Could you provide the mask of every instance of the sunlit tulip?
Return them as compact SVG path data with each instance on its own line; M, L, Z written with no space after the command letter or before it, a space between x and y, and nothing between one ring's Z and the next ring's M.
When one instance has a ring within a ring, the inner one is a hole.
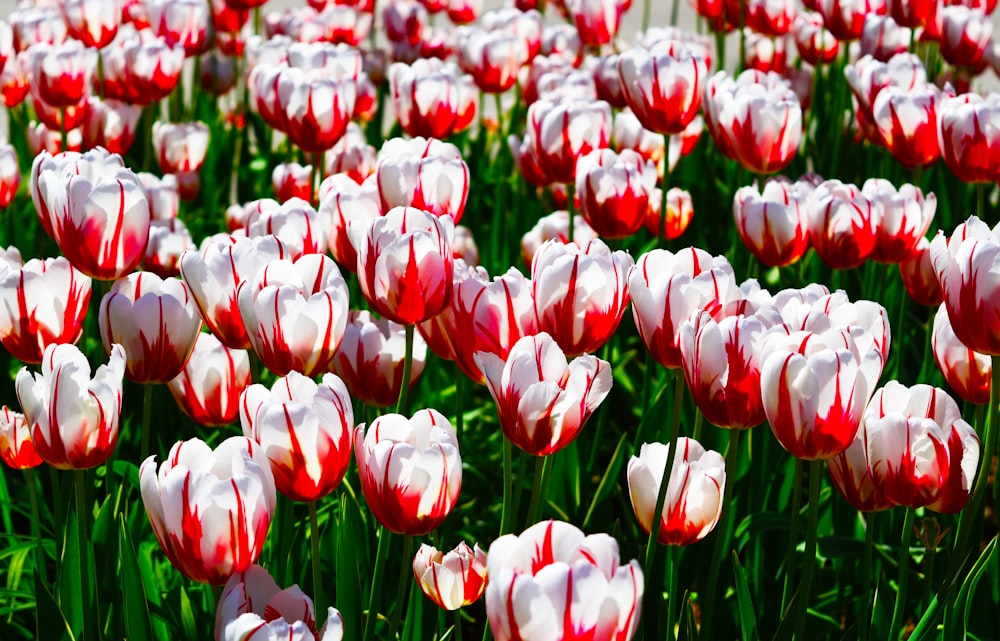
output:
M330 362L329 369L338 375L345 383L353 398L377 407L384 407L396 404L402 387L405 351L405 327L388 319L376 319L367 311L356 311L352 310L339 348ZM413 384L423 371L428 347L423 339L417 334L414 338L409 386Z
M37 453L46 463L61 469L86 469L100 465L108 459L117 444L122 388L126 354L120 345L111 346L109 364L99 366L94 374L86 357L77 347L69 344L53 345L46 347L39 373L33 373L23 367L17 374L15 385L18 399L31 430L31 439Z
M564 448L578 436L587 420L608 395L612 384L610 363L588 354L576 357L570 362L556 343L546 332L526 337L514 344L505 360L494 354L481 352L475 357L485 377L488 388L496 403L501 426L506 436L515 445L534 456L544 456Z
M37 452L31 438L31 427L27 422L24 415L14 411L4 405L0 410L0 460L13 469L27 469L36 467L44 462Z
M117 0L63 0L58 4L66 23L68 35L83 42L86 46L100 49L108 45L116 36L121 18L121 3Z
M844 453L830 460L829 465L834 486L853 506L866 511L885 509L892 506L927 507L937 512L954 513L959 511L966 505L979 461L980 441L972 427L962 419L958 404L941 389L925 385L907 388L894 380L875 393L866 411L858 436Z
M32 88L46 104L56 108L62 108L79 104L89 93L92 75L96 66L96 51L85 46L79 40L69 40L62 44L54 46L43 44L33 45L24 55L27 62L26 68Z
M992 361L988 355L974 351L961 342L955 334L950 321L946 307L942 305L935 314L932 333L932 349L935 361L948 384L957 395L968 402L980 405L989 403L992 372Z
M334 261L322 254L308 254L296 260L274 260L262 267L252 279L243 281L236 290L239 309L252 347L265 366L280 377L294 370L311 377L323 372L339 346L346 327L348 312L348 287Z
M657 362L668 368L681 368L680 333L682 325L698 311L707 311L714 317L720 316L723 309L738 299L740 294L732 268L723 256L714 257L703 250L691 247L674 253L664 250L653 250L642 255L628 274L628 284L635 324L646 347Z
M486 608L493 636L498 641L570 641L583 639L629 641L638 629L644 586L643 573L637 560L620 566L618 543L608 534L586 535L574 525L559 521L546 521L531 526L520 535L508 534L493 541L487 555L488 583L486 593Z
M0 72L0 92L2 96L4 105L8 108L12 108L21 104L27 96L30 90L27 74L23 67L16 58L9 58Z
M992 229L977 217L973 216L956 228L949 240L940 231L930 245L933 266L945 295L945 302L952 327L957 337L972 350L991 355L1000 355L1000 280L997 276L1000 270L1000 225Z
M887 87L895 87L908 92L927 83L927 75L922 61L912 53L902 53L891 57L888 62L882 62L869 55L863 56L855 62L846 65L844 71L845 77L857 102L855 116L859 126L866 137L879 142L873 109L875 101L882 90Z
M941 3L937 0L885 0L889 14L900 25L913 28L924 26L935 17Z
M411 207L423 210L437 216L449 216L456 224L463 215L470 184L469 168L454 145L431 140L425 141L421 137L407 141L388 140L383 146L375 173L383 213L395 207ZM435 148L435 152L426 151L422 156L408 154L422 148Z
M991 43L993 24L983 11L960 5L942 6L938 10L942 27L939 41L941 57L947 62L957 66L972 67L980 62Z
M172 220L177 218L180 206L180 189L176 176L169 174L161 178L152 173L140 172L137 176L142 184L150 207L150 213L152 221L161 220Z
M781 445L795 457L807 460L825 460L843 452L855 438L867 403L873 392L883 364L881 353L876 350L860 351L854 337L861 329L830 330L822 334L794 332L789 335L773 335L761 360L761 389L765 412L773 433Z
M420 59L409 65L394 63L388 71L394 111L404 132L413 137L443 138L466 129L474 120L478 106L478 94L472 76L462 74L457 66L434 59Z
M59 257L42 260L34 259L19 267L0 268L0 340L10 355L26 363L40 363L47 345L77 342L81 336L91 294L91 279L73 268L67 259Z
M327 177L320 186L318 214L329 230L328 241L329 252L342 268L352 272L357 271L357 251L351 239L351 228L366 229L369 223L380 216L380 200L375 180L369 180L360 185L346 175L338 174Z
M124 154L129 150L133 142L139 119L142 113L141 107L111 99L103 100L91 95L86 102L86 114L82 129L84 144L89 148L100 146L113 153Z
M176 442L163 462L157 467L155 455L146 458L138 469L141 494L150 523L163 551L174 566L189 579L215 585L224 584L233 573L246 570L260 555L276 504L275 486L268 461L260 447L246 437L229 437L213 450L198 438Z
M598 47L612 42L617 34L623 12L626 6L621 0L566 0L565 5L570 18L575 25L583 44L587 46Z
M707 73L706 61L690 49L665 42L649 51L635 46L619 56L618 68L625 100L645 128L661 134L676 134L681 132L694 118L700 107L704 83Z
M765 183L762 191L758 191L757 184L740 188L734 197L733 210L737 231L742 241L756 258L766 265L774 267L782 267L798 261L809 248L809 235L806 206L809 194L800 184L770 180Z
M311 165L303 165L294 162L292 163L282 163L276 166L272 173L272 187L279 202L285 202L293 198L298 198L307 202L312 200L313 194L313 187L312 183L313 169Z
M153 124L152 135L154 149L157 155L161 172L174 174L200 170L205 158L209 141L209 128L204 122L175 123L158 121Z
M296 501L310 502L318 500L335 490L346 473L351 456L351 433L354 427L354 415L350 397L344 383L334 374L325 374L319 384L306 376L293 371L275 382L270 390L259 384L248 386L240 397L240 417L244 435L258 443L269 460L278 491Z
M527 63L531 56L524 39L513 33L492 33L476 29L461 38L458 49L459 59L463 69L472 76L480 89L487 93L502 93L512 87L516 81L521 66Z
M297 198L293 198L281 203L268 199L263 199L247 204L253 209L246 222L247 235L252 239L272 235L278 238L289 252L293 260L308 254L323 254L327 247L327 222L321 219L317 211L308 201Z
M58 44L63 42L67 36L67 30L66 25L58 8L53 3L46 5L21 5L19 9L9 15L8 20L13 32L13 46L19 52L26 50L35 43Z
M278 77L277 88L278 107L286 125L284 130L294 144L307 153L321 153L331 148L344 134L354 111L358 93L357 82L352 79L336 77L332 75L290 67L282 70Z
M161 278L175 277L179 275L179 260L184 252L196 249L193 239L182 220L177 218L151 221L149 237L145 253L140 264L141 269L155 274Z
M968 182L994 182L1000 178L1000 94L990 93L985 97L975 94L966 94L942 100L938 107L938 138L944 162L959 179Z
M801 58L810 64L816 65L829 63L836 59L839 52L839 41L825 27L819 14L811 12L801 12L795 17L791 31L795 40L797 49Z
M168 387L174 399L185 414L200 425L213 427L227 425L235 421L239 408L240 393L251 383L250 359L246 351L227 348L211 333L200 333L190 357L180 374L168 382Z
M826 27L838 40L843 41L858 40L861 36L866 15L873 12L882 14L886 13L885 0L820 0L818 8L823 17Z
M432 408L417 411L411 419L399 414L383 414L367 426L363 425L354 428L354 449L361 485L368 507L379 522L391 531L411 535L426 534L439 526L457 504L462 482L461 458L454 430L446 417Z
M569 243L569 215L567 211L560 210L539 219L532 228L521 237L521 250L522 258L526 267L530 268L535 254L541 246L550 240L555 239L562 243ZM580 214L574 215L573 236L572 242L581 247L585 246L597 238L597 234Z
M538 330L549 333L565 352L572 355L597 351L615 332L628 305L629 299L627 277L635 261L624 251L613 252L601 240L595 240L582 247L553 240L542 245L535 254L532 263L531 276L535 309L538 320Z
M760 340L770 325L767 321L754 315L741 315L727 316L718 321L705 311L700 311L681 326L679 340L683 373L692 397L701 412L709 422L720 427L736 429L750 428L762 423L765 417L760 388Z
M414 557L412 565L414 575L422 592L439 607L446 610L455 610L473 603L482 596L486 588L486 553L476 544L472 549L463 541L454 550L444 553L427 544L422 544Z
M783 36L791 29L792 23L799 10L798 3L793 0L750 0L746 5L746 13L745 20L746 26L757 32L770 36Z
M872 106L874 124L882 143L899 162L909 168L928 166L938 159L941 153L937 133L938 122L937 109L940 93L934 85L925 85L908 90L890 86L880 91Z
M274 639L285 639L289 641L341 641L344 637L344 621L339 611L332 607L327 607L325 623L318 630L313 602L297 585L281 590L268 571L255 564L232 574L222 591L215 617L215 641L262 641Z
M325 164L324 175L331 176L338 174L343 174L359 184L374 172L377 162L377 149L368 143L358 123L350 122L344 135L329 151L324 154Z
M837 180L829 180L821 184L811 196L807 209L810 241L825 264L834 269L847 269L857 267L871 256L876 243L876 229L881 211L878 203L860 191L855 185L845 184Z
M612 123L610 105L602 101L555 103L540 99L529 107L526 133L520 142L516 157L527 180L541 186L551 183L574 183L576 163L579 158L595 149L608 147ZM536 167L535 171L529 170L527 166Z
M178 44L184 48L186 55L190 56L202 53L209 47L208 31L211 15L209 3L204 0L145 0L152 29L170 45Z
M913 37L910 29L901 26L889 16L870 13L865 16L861 38L861 55L871 55L879 60L886 61L894 55L909 51L910 42Z
M149 32L140 32L122 39L101 51L104 68L104 86L105 98L111 98L143 106L151 104L164 98L171 93L178 83L184 63L185 53L182 46L168 44L164 39L151 36Z
M936 196L930 192L925 197L921 189L910 184L901 185L898 191L889 181L882 179L868 179L862 187L861 193L878 206L880 211L875 227L875 246L871 256L876 261L897 264L911 255L929 227L936 210Z
M450 300L454 262L450 247L453 230L452 219L447 216L438 217L422 210L406 207L396 207L369 224L368 228L351 231L354 244L358 251L358 272L361 291L373 309L381 315L402 324L414 324L428 319L441 311Z
M919 304L934 308L944 301L944 294L933 267L930 252L930 243L926 238L921 237L909 257L899 263L899 270L902 282L911 298Z
M656 170L652 163L644 160L639 154L629 149L616 153L609 149L596 149L578 159L576 171L576 193L582 213L597 233L607 238L622 238L635 233L643 225L657 181Z
M685 546L701 540L714 529L721 514L726 483L725 461L718 452L707 450L697 441L682 436L677 442L678 452L673 462L661 514L658 520L657 541L662 544ZM663 478L670 445L658 443L643 443L638 456L630 457L627 472L629 491L633 509L640 526L648 534L652 530L656 505Z
M115 282L108 293L101 299L99 321L102 342L109 353L114 344L121 344L126 350L126 374L129 380L141 383L166 382L179 375L190 356L201 329L202 322L187 285L181 280L174 278L163 279L149 272L136 272Z
M32 167L31 184L32 195L42 224L58 244L63 253L78 270L95 279L112 280L129 273L136 267L142 257L148 238L150 214L147 198L140 182L133 172L125 167L120 156L96 148L82 155L71 153L52 156L46 153L37 156Z

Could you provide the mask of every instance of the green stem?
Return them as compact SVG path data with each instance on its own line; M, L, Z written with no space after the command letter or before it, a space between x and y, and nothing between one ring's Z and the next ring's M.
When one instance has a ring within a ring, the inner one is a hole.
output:
M412 550L414 537L409 535L404 535L400 569L397 587L397 597L391 620L389 633L386 639L395 639L397 630L401 621L405 610L410 586L413 581L412 569L413 554Z
M935 564L937 553L937 545L928 541L925 543L930 543L925 551L925 560L922 603L925 607L929 605L933 598L934 574Z
M144 458L149 455L149 448L153 393L154 385L150 383L143 384L143 409L141 427L140 457Z
M669 449L662 473L657 499L650 523L650 529L643 567L645 577L653 578L655 570L657 544L661 527L662 514L675 460L680 426L680 414L685 386L684 376L679 369L673 371L675 387L670 431L667 443ZM646 616L645 636L650 639L663 637L658 629L658 616L648 614L658 612L662 606L658 601L661 591L651 584L650 588L646 593Z
M859 640L868 641L871 629L872 595L872 566L874 547L874 537L876 513L872 512L867 515L865 534L865 543L862 564L862 577L861 614L859 618Z
M675 638L674 630L676 617L680 610L681 595L678 587L679 581L679 567L680 557L682 550L673 546L668 546L666 553L666 571L667 577L668 599L666 611L666 637L667 641L673 641Z
M320 533L318 521L317 506L317 501L308 502L308 508L310 524L310 537L312 556L311 560L313 577L313 600L316 612L323 612L326 605L323 592L320 553Z
M973 490L967 507L963 510L955 540L955 548L959 553L957 558L962 558L967 547L972 544L971 538L973 525L983 513L982 504L985 496L997 443L997 431L996 427L998 407L1000 400L1000 356L994 355L991 362L992 368L990 399L985 421L979 433L983 445L982 456Z
M504 435L503 440L503 498L501 518L500 535L506 534L511 532L511 523L514 517L512 501L513 497L513 480L512 467L513 447L511 441Z
M318 207L319 203L319 188L323 178L323 167L325 154L322 151L315 154L311 175L311 200L313 205Z
M453 641L462 641L462 624L461 609L454 610L454 625L452 637L451 637ZM486 625L487 629L490 626Z
M791 513L789 529L789 540L785 566L786 567L785 578L782 596L781 611L787 613L794 582L794 565L793 561L798 540L798 532L804 469L804 462L800 459L795 459L794 482L793 487Z
M977 203L977 216L982 220L986 220L985 208L986 204L985 191L985 183L979 182L975 184Z
M726 492L724 487L722 498L722 511L716 530L714 549L709 572L707 590L705 594L705 605L703 623L703 629L710 633L704 638L713 638L711 631L715 621L713 616L715 603L721 600L717 593L718 578L721 570L723 558L728 557L729 546L729 523L731 519L732 488L734 483L735 473L735 465L742 430L732 429L729 432L729 444L725 459L726 473L726 484L731 491Z
M61 132L61 151L65 152L69 151L68 142L68 134L66 116L67 108L62 106L61 111L60 134Z
M807 614L810 599L812 584L816 569L816 553L820 488L823 465L823 461L811 461L809 473L809 499L806 536L802 575L797 605L795 621L795 639L804 639Z
M415 326L412 324L408 324L405 329L405 349L404 366L399 397L396 409L396 413L406 415L408 411L408 398L412 368L413 352L414 334Z
M542 497L547 491L547 482L550 475L553 455L536 457L532 494L529 504L528 515L528 520L526 524L526 528L537 522L540 515L541 509L545 502Z
M641 29L644 33L649 27L651 11L651 0L643 0L643 7L641 23Z
M93 593L91 587L91 574L89 564L89 549L92 544L88 530L89 520L89 509L86 498L87 490L86 470L80 469L74 471L74 477L76 496L78 537L81 584L80 588L84 614L80 639L95 639L95 630L87 624L92 620L93 605L89 596Z
M898 571L897 592L888 639L892 640L900 638L900 630L907 597L907 593L909 574L910 548L910 542L912 534L915 514L914 508L908 507L905 511L898 561Z
M379 540L374 567L374 572L369 600L368 614L365 622L363 640L368 641L373 640L378 618L378 613L376 609L377 600L381 593L385 569L391 544L392 533L384 525L379 528Z
M567 202L568 224L568 231L567 242L571 244L574 242L575 236L575 186L572 182L567 185Z
M456 381L456 407L455 429L457 441L461 444L464 430L464 407L465 385L465 375L456 363L453 368Z
M676 26L678 21L679 13L679 0L673 0L671 10L671 17L670 26ZM648 24L644 24L643 28L644 32L648 27Z
M40 516L35 473L33 468L24 469L25 480L28 488L31 509L32 521L31 525L32 533L35 543L35 574L40 578L43 585L48 585L47 567L45 562L44 545L40 529Z

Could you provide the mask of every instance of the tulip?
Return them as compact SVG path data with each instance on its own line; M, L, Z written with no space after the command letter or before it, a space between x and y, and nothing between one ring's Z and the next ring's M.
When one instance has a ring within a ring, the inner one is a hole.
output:
M666 250L653 250L642 255L628 274L628 286L633 305L632 310L635 324L646 347L656 361L666 368L681 368L681 354L679 342L681 325L699 311L707 311L714 317L720 316L725 308L739 299L740 295L731 266L723 257L714 257L702 250L692 247L673 254Z
M183 47L186 55L191 56L203 53L211 45L208 36L208 28L211 15L209 5L203 0L146 0L150 23L154 31L171 45L178 44Z
M341 641L344 637L344 621L339 611L332 607L327 608L327 617L322 627L317 630L313 602L297 585L281 590L266 569L253 563L244 570L233 573L222 592L216 612L215 627L215 641L254 641L268 639L285 639L297 641Z
M524 38L512 33L502 34L476 30L462 39L457 50L462 68L473 77L480 90L489 93L497 94L505 92L515 84L520 67L527 63L531 57Z
M200 333L187 363L178 375L167 383L172 396L184 413L200 425L212 427L227 425L234 421L238 412L241 392L251 383L250 360L246 351L227 348L211 333Z
M411 419L399 414L383 414L368 426L360 425L354 429L354 451L363 493L369 508L379 522L390 531L410 535L423 535L437 528L454 508L460 493L462 477L461 459L454 430L446 417L431 408L417 411Z
M571 243L570 235L569 214L564 210L560 210L539 219L533 227L521 237L521 250L522 258L526 266L530 268L535 254L544 243L554 239L562 243ZM581 215L577 214L574 217L572 242L580 247L584 247L597 238L597 234Z
M681 326L679 340L684 376L694 401L709 422L720 427L735 429L751 428L763 422L765 416L760 393L760 342L769 325L768 321L754 315L728 316L718 321L705 311L699 311Z
M520 535L508 534L493 541L487 555L488 583L486 593L486 608L493 636L498 641L546 641L583 639L629 641L637 631L644 588L643 574L637 560L619 566L618 543L608 534L586 535L574 525L559 521L546 521L531 526Z
M146 250L140 265L141 269L152 272L163 279L179 276L179 261L182 254L187 251L196 249L194 242L182 220L175 218L166 220L153 220L150 225L150 233Z
M306 254L324 254L327 247L328 239L328 223L319 217L318 213L308 201L296 197L279 204L271 199L262 199L256 203L257 207L248 219L246 224L247 234L251 239L272 235L278 238L289 252L293 261Z
M861 37L865 18L869 13L886 13L885 0L821 0L818 7L827 29L840 41L856 40Z
M63 108L79 104L89 93L92 73L96 66L96 52L86 47L78 40L71 40L59 45L37 44L28 49L25 55L29 80L33 89L44 102L54 108Z
M279 376L283 376L294 370L312 377L324 371L340 344L346 327L348 312L348 287L335 263L326 255L308 254L294 261L282 259L270 262L259 270L252 280L244 280L236 290L240 313L253 349L266 367Z
M415 556L412 565L414 575L423 593L439 607L445 610L456 610L471 604L478 600L485 592L487 576L486 555L477 544L472 549L463 541L452 551L444 553L429 545L423 543Z
M566 61L574 67L580 67L584 60L585 54L585 45L581 37L580 31L573 25L568 23L546 25L543 31L540 53L532 62L532 68L544 57Z
M913 35L910 29L901 26L890 16L871 13L865 16L861 39L861 55L871 55L878 60L886 61L896 54L908 52Z
M35 43L58 44L65 41L67 34L66 25L57 7L51 5L35 7L29 5L11 14L8 20L13 32L13 45L17 52L22 52Z
M660 544L684 546L700 541L714 529L721 515L726 482L725 461L718 452L707 450L695 440L682 437L677 442L678 453L673 462L658 527L657 539ZM655 508L661 487L670 445L658 443L643 443L638 457L632 456L629 461L627 475L632 507L641 528L648 534L653 526Z
M424 210L436 216L450 216L455 224L462 218L469 189L469 169L455 146L448 143L419 138L406 141L394 139L388 141L383 145L375 171L382 211L387 212L395 207L411 207ZM421 148L425 149L423 156L408 154Z
M307 153L321 153L331 148L344 134L354 111L358 93L358 86L356 80L337 78L331 74L322 74L318 72L309 72L296 68L286 68L279 74L277 85L278 106L282 117L287 124L284 130L294 144Z
M13 200L17 192L18 187L20 183L20 173L18 161L15 148L11 145L7 144L0 144L0 209L6 208Z
M270 391L262 385L251 385L244 390L240 399L240 417L244 435L260 444L271 465L277 490L296 501L313 502L332 492L343 479L350 461L351 433L354 421L351 399L343 382L334 374L325 374L320 384L296 371L276 380Z
M911 298L919 304L930 307L940 306L944 299L944 293L934 271L930 253L930 242L922 236L910 256L899 263L899 270L902 282Z
M794 37L797 49L802 59L812 65L827 64L836 59L839 51L839 41L824 27L822 18L819 14L811 12L802 12L795 17L791 31Z
M668 190L666 201L667 211L665 221L661 215L662 203L662 191L658 188L653 191L643 225L648 233L654 236L660 236L662 227L662 237L668 240L673 240L680 237L686 230L690 224L694 215L691 193L678 187L673 187Z
M932 333L932 349L936 363L948 384L957 395L968 402L980 405L989 403L992 372L992 362L989 356L978 352L968 347L955 335L946 306L942 305L935 314Z
M274 512L276 497L274 482L268 462L261 448L251 440L243 437L229 437L214 450L197 438L175 443L163 463L157 468L155 456L147 457L140 466L139 477L141 494L150 523L163 551L174 566L189 579L215 585L224 584L234 573L246 570L259 556Z
M565 5L571 19L574 23L582 43L587 46L598 47L612 42L617 34L625 6L621 0L567 0Z
M403 381L405 346L405 327L387 319L376 319L367 311L351 311L349 314L344 336L339 348L329 363L329 368L344 381L353 398L377 407L385 407L395 404L398 400ZM407 384L411 387L422 372L426 363L427 345L419 335L415 335L414 340L410 378Z
M925 85L908 91L890 86L879 92L872 106L874 121L881 141L899 162L909 168L929 166L941 156L937 133L938 120L937 113L937 104L939 100L939 91L933 85Z
M101 49L111 43L117 34L121 17L121 7L119 0L64 0L58 4L66 24L68 35L82 42L85 46Z
M938 140L945 163L958 178L966 182L994 182L1000 178L1000 94L991 93L985 97L975 94L966 94L942 100L938 108Z
M618 68L625 101L645 128L661 134L677 134L683 131L694 118L700 106L707 67L705 60L693 50L686 47L676 47L671 43L664 43L648 51L635 47L620 55Z
M807 210L810 240L823 262L833 269L849 269L859 266L873 254L876 240L876 229L881 211L877 202L873 203L869 196L860 192L856 186L842 183L837 180L829 180L821 184L811 196Z
M31 191L40 220L73 266L91 278L109 280L120 278L133 270L141 259L147 242L150 216L148 202L141 184L135 174L125 167L120 156L97 149L82 155L69 153L54 156L44 153L36 157L32 168Z
M5 405L0 410L0 459L12 469L28 469L36 467L44 462L37 452L31 438L31 427L26 420L23 414L13 411Z
M169 44L162 38L151 37L148 32L140 32L117 41L102 51L105 76L104 81L105 97L144 106L154 103L168 96L178 83L185 58L185 52L183 46Z
M175 123L157 121L153 124L152 135L154 150L157 155L161 172L167 173L198 172L203 164L209 143L209 133L208 126L201 122Z
M304 166L298 163L281 163L275 167L272 173L272 184L277 200L283 203L293 198L298 198L307 202L312 200L313 192L312 178L313 174L313 167L309 165Z
M74 269L64 257L43 260L34 259L21 266L0 269L0 341L12 356L26 363L41 363L46 346L51 344L76 343L83 334L83 324L91 295L91 279Z
M0 72L0 92L3 98L4 105L8 108L12 108L21 104L28 95L30 88L26 72L16 58L10 57Z
M747 2L745 20L746 26L755 31L773 37L785 35L791 29L793 21L798 12L797 4L792 0L751 0Z
M600 348L616 330L628 305L629 299L627 277L634 263L631 256L622 251L613 252L600 240L591 241L584 247L551 240L540 247L533 257L531 273L535 310L539 329L552 335L563 350L570 354L593 352Z
M862 426L856 438L846 451L828 462L833 484L849 503L864 511L882 510L892 506L925 507L944 513L959 512L967 503L979 458L979 439L972 427L962 419L957 403L941 389L925 385L907 388L895 381L891 381L876 392L864 415Z
M176 175L169 174L160 178L153 174L146 172L140 172L137 176L142 184L149 203L152 221L161 220L170 220L177 219L180 206L180 189Z
M945 303L955 335L970 349L989 355L1000 355L1000 312L997 308L1000 303L1000 282L996 275L1000 270L1000 225L991 229L977 217L973 216L956 228L951 238L947 240L940 231L931 244L930 250L933 266L945 295Z
M950 5L939 8L939 16L942 26L939 42L941 57L949 63L958 66L973 67L981 61L991 43L993 24L983 11L960 5Z
M355 227L361 230L366 230L370 222L381 216L380 199L375 181L371 180L359 184L346 175L339 174L330 176L322 182L319 192L319 216L329 230L328 241L329 252L342 268L355 273L358 264L357 251L351 239L351 229Z
M870 55L863 56L854 63L845 66L845 77L857 102L856 117L858 124L865 136L876 141L880 141L876 127L873 106L880 92L887 87L894 86L908 92L927 83L926 71L921 60L912 53L900 53L890 58L888 62L880 62Z
M855 328L846 330L833 329L821 334L794 332L788 335L775 335L776 340L765 342L765 353L761 358L761 388L765 413L778 442L794 456L806 460L826 460L843 452L853 441L858 431L866 404L872 394L883 364L881 353L876 350L860 351L854 336L862 330Z
M550 335L542 333L522 338L514 344L505 360L495 354L480 352L476 354L476 361L483 372L487 386L496 403L501 426L505 435L515 445L534 456L544 456L564 448L579 435L590 416L607 396L612 384L610 363L588 354L576 357L570 362Z
M596 149L608 147L612 120L610 106L602 101L576 101L565 103L554 103L547 100L539 100L531 105L528 110L527 131L517 147L516 157L526 178L541 187L551 183L574 183L577 159Z
M576 171L576 192L583 215L599 235L610 238L622 238L635 233L643 225L657 178L654 164L645 160L637 153L627 149L618 154L608 149L596 149L578 159Z
M898 263L911 255L929 227L935 213L937 201L933 193L927 194L926 199L921 189L910 184L901 185L898 191L890 182L883 179L867 179L860 192L879 205L880 213L876 224L875 246L871 256L877 262Z
M896 22L903 26L913 28L925 26L934 19L939 8L937 0L886 0L888 11Z
M444 138L467 129L474 120L478 106L478 94L472 77L462 73L454 63L445 63L436 59L419 59L411 66L395 62L388 71L394 111L404 132L411 137Z
M798 261L809 248L809 238L806 207L809 193L800 183L788 183L776 180L768 180L760 192L756 185L739 188L734 198L733 213L740 238L754 256L763 263L772 267L782 267Z
M274 236L265 236L257 239L235 238L218 243L207 243L200 252L186 252L181 256L180 271L209 330L226 346L233 349L246 349L252 345L243 322L238 302L237 293L241 283L253 278L261 268L273 261L288 258L290 254L283 243Z
M357 229L351 231L353 243L358 249L358 273L362 293L375 312L401 324L413 324L426 320L440 312L450 301L454 263L450 247L453 231L453 221L447 216L438 217L423 210L407 207L396 207L368 225L367 230Z
M109 458L117 443L123 378L126 354L121 345L112 345L108 364L99 367L91 378L91 367L83 353L75 346L68 344L52 345L45 348L40 372L32 374L26 367L19 370L15 382L17 396L31 431L31 439L37 453L45 462L59 469L86 469L98 466Z
M86 114L82 129L83 141L88 148L102 146L112 153L123 154L129 150L134 140L135 133L142 110L139 106L125 103L113 99L103 100L91 95L86 102Z
M325 155L325 162L324 175L331 176L338 174L343 174L352 179L355 183L360 184L369 176L374 173L377 161L377 151L373 146L368 145L360 126L352 121L348 126L345 134Z

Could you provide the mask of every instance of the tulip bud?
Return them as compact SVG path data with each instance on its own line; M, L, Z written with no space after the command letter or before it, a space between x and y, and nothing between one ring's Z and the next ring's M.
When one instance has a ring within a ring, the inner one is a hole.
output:
M415 556L412 565L414 575L422 592L439 607L446 610L455 610L473 603L481 597L486 588L486 555L477 544L473 550L463 541L453 550L447 553L442 553L432 546L423 543Z

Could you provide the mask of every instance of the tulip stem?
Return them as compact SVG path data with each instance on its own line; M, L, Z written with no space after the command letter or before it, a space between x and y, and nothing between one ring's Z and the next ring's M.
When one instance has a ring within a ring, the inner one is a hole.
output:
M991 360L992 371L991 380L990 399L984 425L979 426L978 432L983 445L982 456L973 490L966 508L962 512L955 540L955 550L959 553L956 558L964 558L966 550L971 544L972 528L983 514L982 503L985 496L997 442L997 424L998 402L1000 398L1000 356L994 355Z
M325 603L322 586L321 573L320 550L320 535L317 510L317 501L308 502L308 508L310 524L310 537L312 556L311 560L313 576L313 599L316 613L320 613L324 611Z
M567 185L567 202L568 224L568 230L567 243L571 244L575 242L575 186L572 182Z
M464 429L464 406L465 384L465 375L456 363L453 368L454 374L456 378L456 407L455 412L456 414L455 425L456 438L461 446Z
M676 454L680 423L680 413L685 385L684 378L680 370L674 370L674 394L672 416L668 441L668 452L662 473L655 506L650 521L650 529L643 568L645 577L653 577L656 560L656 548L662 524L662 515ZM651 583L651 588L646 593L648 601L645 606L646 616L645 636L650 639L662 638L658 626L658 616L649 614L653 612L659 612L663 605L655 601L662 592Z
M319 207L319 187L323 179L322 174L322 169L324 162L324 152L320 151L314 155L313 164L310 180L311 194L311 201L314 206Z
M405 348L404 365L399 396L396 409L396 413L406 415L408 410L408 399L412 366L413 355L414 333L415 327L412 323L405 326Z
M87 492L86 469L76 469L74 473L77 509L77 527L81 583L80 588L80 594L84 615L83 627L79 639L94 639L94 630L88 623L93 620L93 604L91 600L92 591L91 586L91 573L89 563L89 549L92 544L88 531L88 509L86 496Z
M729 443L725 458L726 484L730 491L726 492L726 487L721 488L721 513L716 529L714 548L709 571L707 589L705 593L704 623L705 629L710 632L704 638L713 639L711 632L714 621L713 613L716 602L721 600L717 592L718 579L721 569L723 558L728 556L729 544L729 525L732 514L730 507L732 500L732 490L735 480L735 466L742 430L736 429L729 429Z
M457 608L454 612L454 624L452 637L451 637L453 641L462 641L462 623L461 610Z
M823 461L811 461L809 473L809 499L806 536L801 583L797 602L794 639L804 639L807 614L813 579L816 568L816 555L819 503L821 479L823 468Z
M674 631L676 616L679 611L680 596L678 586L679 580L678 573L681 550L675 546L668 546L665 551L666 565L668 597L666 612L666 637L667 641L673 641L675 637Z
M982 220L986 220L985 213L985 203L986 205L984 182L977 182L975 186L977 202L977 215Z
M143 397L143 409L141 427L140 457L143 458L149 455L150 428L153 399L153 384L147 382L143 387L144 396Z
M61 114L60 130L61 138L61 147L60 151L65 152L69 151L68 146L68 132L66 124L67 111L67 107L61 107Z
M801 507L802 484L804 471L803 460L795 458L794 481L792 495L791 515L789 527L789 543L785 566L786 570L782 596L781 611L785 614L789 605L794 578L794 564L791 560L794 558L797 545L799 520Z
M501 518L500 535L502 535L510 532L510 524L513 517L512 500L513 496L512 461L513 451L511 441L505 436L503 436L503 498Z
M893 640L900 638L900 627L902 623L902 617L906 602L909 574L910 550L910 542L913 530L915 511L913 507L906 507L905 512L898 561L898 575L896 597L888 639Z
M528 517L526 528L537 522L540 515L541 507L544 503L541 496L547 492L548 479L551 469L553 454L545 456L536 457L532 496L529 503Z
M414 537L410 535L404 535L403 545L397 591L397 597L390 623L389 635L385 638L396 639L396 631L402 619L408 597L409 588L412 581L412 568L413 554L412 550Z
M43 541L41 536L40 527L40 516L35 473L33 468L26 468L24 472L26 484L28 488L31 509L32 521L31 525L32 533L35 543L35 575L39 577L43 586L48 584Z
M862 564L862 576L861 615L859 619L859 641L869 641L871 628L872 596L872 568L874 545L875 517L877 513L873 512L867 514L865 533L865 541Z
M387 563L387 559L391 545L392 534L383 524L379 530L379 539L374 567L374 572L369 599L368 613L365 622L363 640L370 641L374 638L374 633L378 618L378 613L376 609L376 600L381 593L385 567Z

